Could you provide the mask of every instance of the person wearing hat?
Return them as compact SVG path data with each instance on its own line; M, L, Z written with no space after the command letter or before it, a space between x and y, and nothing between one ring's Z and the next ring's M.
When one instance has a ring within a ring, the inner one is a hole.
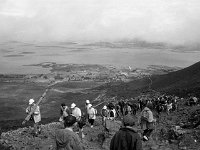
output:
M81 141L78 135L79 134L76 134L73 130L74 125L75 127L76 121L76 117L72 115L68 115L68 116L64 118L64 125L65 129L60 129L55 132L56 149L59 150L82 150L84 149L82 143L81 145Z
M81 109L77 107L75 103L72 103L71 106L72 112L72 116L73 114L76 118L78 122L81 118Z
M118 132L117 131L111 140L110 145L110 150L142 150L142 142L140 137L137 131L134 127L136 122L136 119L132 117L129 113L128 115L124 116L123 121L122 119L123 127L120 128Z
M88 118L89 116L88 121L91 125L91 128L93 128L94 121L96 118L96 110L95 110L93 106L92 108L92 104L88 104Z
M86 105L91 103L90 102L89 100L86 100Z
M86 112L87 116L87 120L89 120L89 114L88 116L89 107L88 107L90 103L90 101L88 100L86 100L85 107Z
M34 111L32 115L31 116L30 121L33 121L34 123L33 127L34 125L34 134L37 136L41 131L39 124L40 120L41 122L41 117L40 108L41 107L37 106ZM35 102L34 99L30 99L29 101L29 105L26 109L26 112L27 114L31 112L34 108L36 104L33 102Z

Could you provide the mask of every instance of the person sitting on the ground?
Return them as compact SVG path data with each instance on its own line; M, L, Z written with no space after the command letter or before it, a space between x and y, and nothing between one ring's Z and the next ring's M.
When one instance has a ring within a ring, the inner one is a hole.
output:
M40 129L39 122L41 121L41 117L40 108L38 105L35 110L34 111L34 112L31 116L30 121L33 121L34 125L33 124L34 128L34 133L36 137L41 131L41 127ZM26 112L27 114L31 112L34 108L36 104L33 102L35 102L34 99L30 99L29 101L29 105L26 109Z
M78 135L74 132L73 131L73 126L75 125L76 121L76 117L71 115L70 115L64 118L64 125L65 129L60 129L55 132L56 148L58 150L83 150L83 145L82 147L81 141Z
M142 142L140 137L138 133L137 134L137 129L135 127L136 122L137 122L135 118L134 118L129 114L125 116L124 115L123 122L122 120L124 126L120 128L118 132L116 133L115 134L111 140L110 145L110 150L142 150Z
M81 118L81 112L80 108L77 107L75 103L72 103L71 106L72 111L72 115L74 115L75 116L77 121L79 121Z
M147 107L146 107L142 110L140 120L141 129L143 130L143 140L145 141L149 140L149 138L151 134L154 129L154 127L155 119L154 119L152 111Z
M88 121L91 125L91 129L92 127L93 129L94 121L96 118L96 111L92 106L92 104L88 104L88 109L89 107L88 111L88 115L89 117Z

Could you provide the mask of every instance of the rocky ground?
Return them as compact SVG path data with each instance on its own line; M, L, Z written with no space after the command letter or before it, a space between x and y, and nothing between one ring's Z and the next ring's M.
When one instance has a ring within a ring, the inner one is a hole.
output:
M189 118L191 118L190 114L196 109L197 111L199 108L199 106L195 106L191 107L187 106L183 106L177 111L169 115L162 113L159 117L154 113L157 118L157 122L152 136L149 141L143 143L143 150L180 150L178 149L186 150L200 150L200 127L192 128L181 128L181 124L186 124ZM58 122L52 122L52 123L41 125L42 129L41 133L38 137L34 137L32 132L33 128L31 126L29 127L20 128L16 130L12 130L7 132L2 132L0 142L2 145L2 149L18 149L31 150L40 149L44 150L51 149L55 149L55 145L54 134L57 129L63 128L62 124ZM121 123L120 119L116 119L115 123L110 133L111 134L106 134L102 125L101 120L100 116L96 119L94 128L90 128L88 124L85 126L84 131L85 137L81 140L86 150L99 150L103 149L108 150L110 141L115 132L119 130ZM141 130L138 124L138 131L141 135ZM138 112L137 115L138 117L140 112Z

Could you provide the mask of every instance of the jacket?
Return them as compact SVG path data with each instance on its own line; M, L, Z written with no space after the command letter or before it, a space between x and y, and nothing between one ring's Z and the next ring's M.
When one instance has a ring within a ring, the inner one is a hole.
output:
M148 115L148 119L147 117L148 121L149 122L153 122L154 120L152 111L147 107L146 107L142 110L141 114L143 114L144 111L147 111Z
M90 119L96 119L96 113L94 108L92 107L88 109L89 120Z
M83 150L83 147L80 140L79 136L75 133L74 132L67 129L59 129L61 130L57 130L55 133L56 145L56 149L59 150Z
M37 106L33 114L32 115L34 122L37 123L41 121L41 117L40 108L41 107ZM34 106L28 106L26 109L26 113L28 113L32 110ZM34 103L34 105L35 105L35 104Z
M110 146L110 150L142 150L142 143L141 139L139 135L135 130L130 127L122 127L124 128L120 128L120 130L115 134L111 140Z
M148 116L147 120L145 120L141 117L140 124L141 124L141 128L144 130L149 129L154 129L154 123L155 119L153 118L153 114L151 110L147 107L145 107L141 113L141 116L142 116L145 110L148 114Z
M82 113L81 115L81 111L80 108L76 107L72 110L72 115L74 115L78 121L79 120L80 120Z

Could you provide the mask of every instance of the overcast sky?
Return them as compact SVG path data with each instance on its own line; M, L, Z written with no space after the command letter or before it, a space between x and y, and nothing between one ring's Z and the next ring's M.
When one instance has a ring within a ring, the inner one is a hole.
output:
M18 40L23 41L27 40L34 41L78 41L87 40L91 41L93 40L100 41L139 38L152 41L165 42L169 42L178 44L199 42L200 34L200 0L0 0L0 40Z

